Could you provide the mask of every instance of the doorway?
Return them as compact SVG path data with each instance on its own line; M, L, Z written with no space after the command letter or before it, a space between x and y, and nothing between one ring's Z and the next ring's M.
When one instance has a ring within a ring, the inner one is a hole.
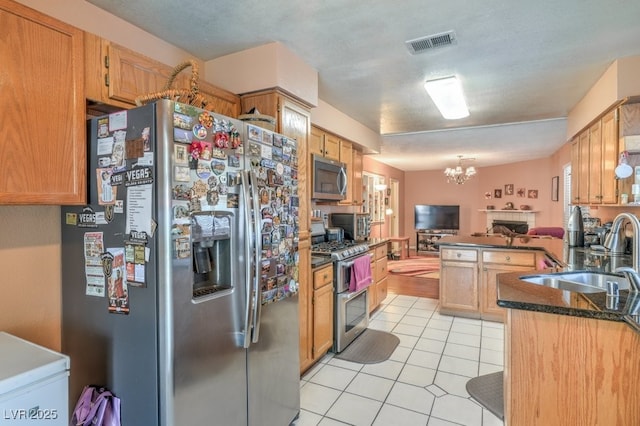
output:
M399 229L400 231L399 224L400 213L399 208L399 180L392 178L389 179L390 185L390 192L389 196L390 200L390 208L392 212L390 223L389 236L400 236Z

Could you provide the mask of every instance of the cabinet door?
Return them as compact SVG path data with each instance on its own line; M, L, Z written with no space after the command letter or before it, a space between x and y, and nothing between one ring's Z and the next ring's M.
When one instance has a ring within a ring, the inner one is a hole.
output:
M377 299L378 305L382 304L382 303L386 298L388 294L388 281L387 277L385 277L377 283Z
M310 169L308 149L308 144L311 125L311 117L309 109L302 105L294 101L283 96L280 96L278 102L278 132L297 141L298 165L299 239L304 240L310 238L310 216L309 211L310 189Z
M618 204L618 180L615 176L615 169L618 163L618 110L614 109L601 118L602 128L602 163L601 182L602 204Z
M583 204L587 203L589 199L589 194L590 190L589 185L589 176L591 164L590 161L589 131L587 130L579 135L579 143L580 155L578 173L579 186L578 191L578 201Z
M85 36L87 63L85 69L85 74L87 78L87 98L99 102L122 108L130 108L135 106L135 99L139 96L161 91L169 80L174 68L136 52L87 32ZM208 100L207 110L235 118L240 114L240 97L230 92L206 82L199 78L198 83L199 92ZM189 67L178 74L174 80L173 88L190 88L192 69Z
M130 107L135 104L135 100L138 96L160 91L169 79L172 69L168 66L113 43L105 41L106 53L107 81L108 99L122 102Z
M580 149L579 138L575 137L571 143L571 166L572 164L571 172L571 202L575 204L579 204L580 176Z
M324 132L317 128L312 126L310 132L309 142L308 146L309 154L315 154L323 157L324 137Z
M314 291L313 302L313 358L316 359L328 351L332 347L333 341L333 328L334 292L333 285L329 284Z
M588 129L589 139L589 189L588 202L591 204L602 204L602 199L601 183L602 177L602 150L601 127L599 120Z
M299 341L300 371L303 372L312 365L314 361L313 354L313 300L314 294L310 263L310 251L309 240L300 241L298 249L299 253L299 291L298 295L299 303Z
M352 144L351 142L340 140L339 147L339 160L346 165L347 181L347 185L346 198L338 203L340 204L345 204L349 205L353 204L353 185L352 187L353 171Z
M482 319L504 322L506 318L506 309L497 305L497 274L506 272L521 271L531 271L533 267L493 264L485 264L482 269L480 309Z
M388 272L387 269L387 259L388 258L384 257L379 259L375 261L376 269L376 281L379 281L386 277Z
M466 262L442 261L440 275L440 300L441 312L452 314L461 314L466 316L479 317L478 283L478 267L476 262Z
M353 193L352 201L354 205L363 205L364 201L364 192L362 175L363 169L363 156L362 152L356 149L352 149L352 171L353 169L352 178L352 195Z
M324 157L334 160L339 161L340 159L340 141L338 137L329 133L325 133L324 142Z
M370 250L369 252L371 261L370 263L371 271L372 283L369 287L367 291L368 291L368 309L370 314L378 306L377 299L377 292L375 289L375 284L377 280L376 271L375 250Z
M0 99L0 110L2 114L0 121L0 165L3 177L0 181L0 204L80 205L86 203L86 137L84 75L84 42L81 30L12 1L0 0L0 56L1 60L0 85L2 92Z

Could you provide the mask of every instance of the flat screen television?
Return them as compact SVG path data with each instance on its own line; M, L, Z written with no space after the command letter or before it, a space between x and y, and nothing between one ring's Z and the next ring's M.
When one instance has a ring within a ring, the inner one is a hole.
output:
M414 211L415 229L418 230L459 230L459 205L415 205Z

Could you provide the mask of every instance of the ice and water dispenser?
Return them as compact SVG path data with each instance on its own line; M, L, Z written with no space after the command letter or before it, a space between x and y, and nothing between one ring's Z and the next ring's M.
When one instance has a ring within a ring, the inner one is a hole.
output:
M195 299L215 293L219 291L232 288L232 269L231 264L232 256L231 231L232 213L223 211L212 211L208 212L200 212L192 214L192 250L193 276L193 298Z

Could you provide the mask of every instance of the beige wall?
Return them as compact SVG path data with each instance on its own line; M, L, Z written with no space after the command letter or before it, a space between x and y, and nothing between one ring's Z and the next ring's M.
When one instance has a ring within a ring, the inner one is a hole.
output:
M640 56L632 56L615 60L581 100L572 108L567 118L567 141L571 138L598 116L615 103L627 97L640 95L640 60Z
M416 204L429 204L460 205L460 233L464 235L486 231L486 213L480 210L485 209L487 205L494 205L497 210L504 207L507 202L512 202L516 208L523 204L531 206L532 210L536 210L536 226L562 226L563 211L562 170L563 166L570 162L570 148L567 144L552 156L548 158L478 169L478 174L462 185L448 184L442 170L405 172L404 201L404 213L401 219L403 223L404 235L411 237L411 245L416 246L413 211ZM513 184L515 189L522 188L538 190L538 199L519 198L516 194L509 196L504 195L505 184ZM553 176L560 176L559 202L551 201L551 180ZM485 192L489 192L493 195L495 189L502 189L502 198L485 199Z
M60 303L61 299L60 232L60 208L49 206L38 207L28 206L0 206L0 262L2 297L0 297L0 330L10 333L55 350L60 350L61 340L61 326Z

